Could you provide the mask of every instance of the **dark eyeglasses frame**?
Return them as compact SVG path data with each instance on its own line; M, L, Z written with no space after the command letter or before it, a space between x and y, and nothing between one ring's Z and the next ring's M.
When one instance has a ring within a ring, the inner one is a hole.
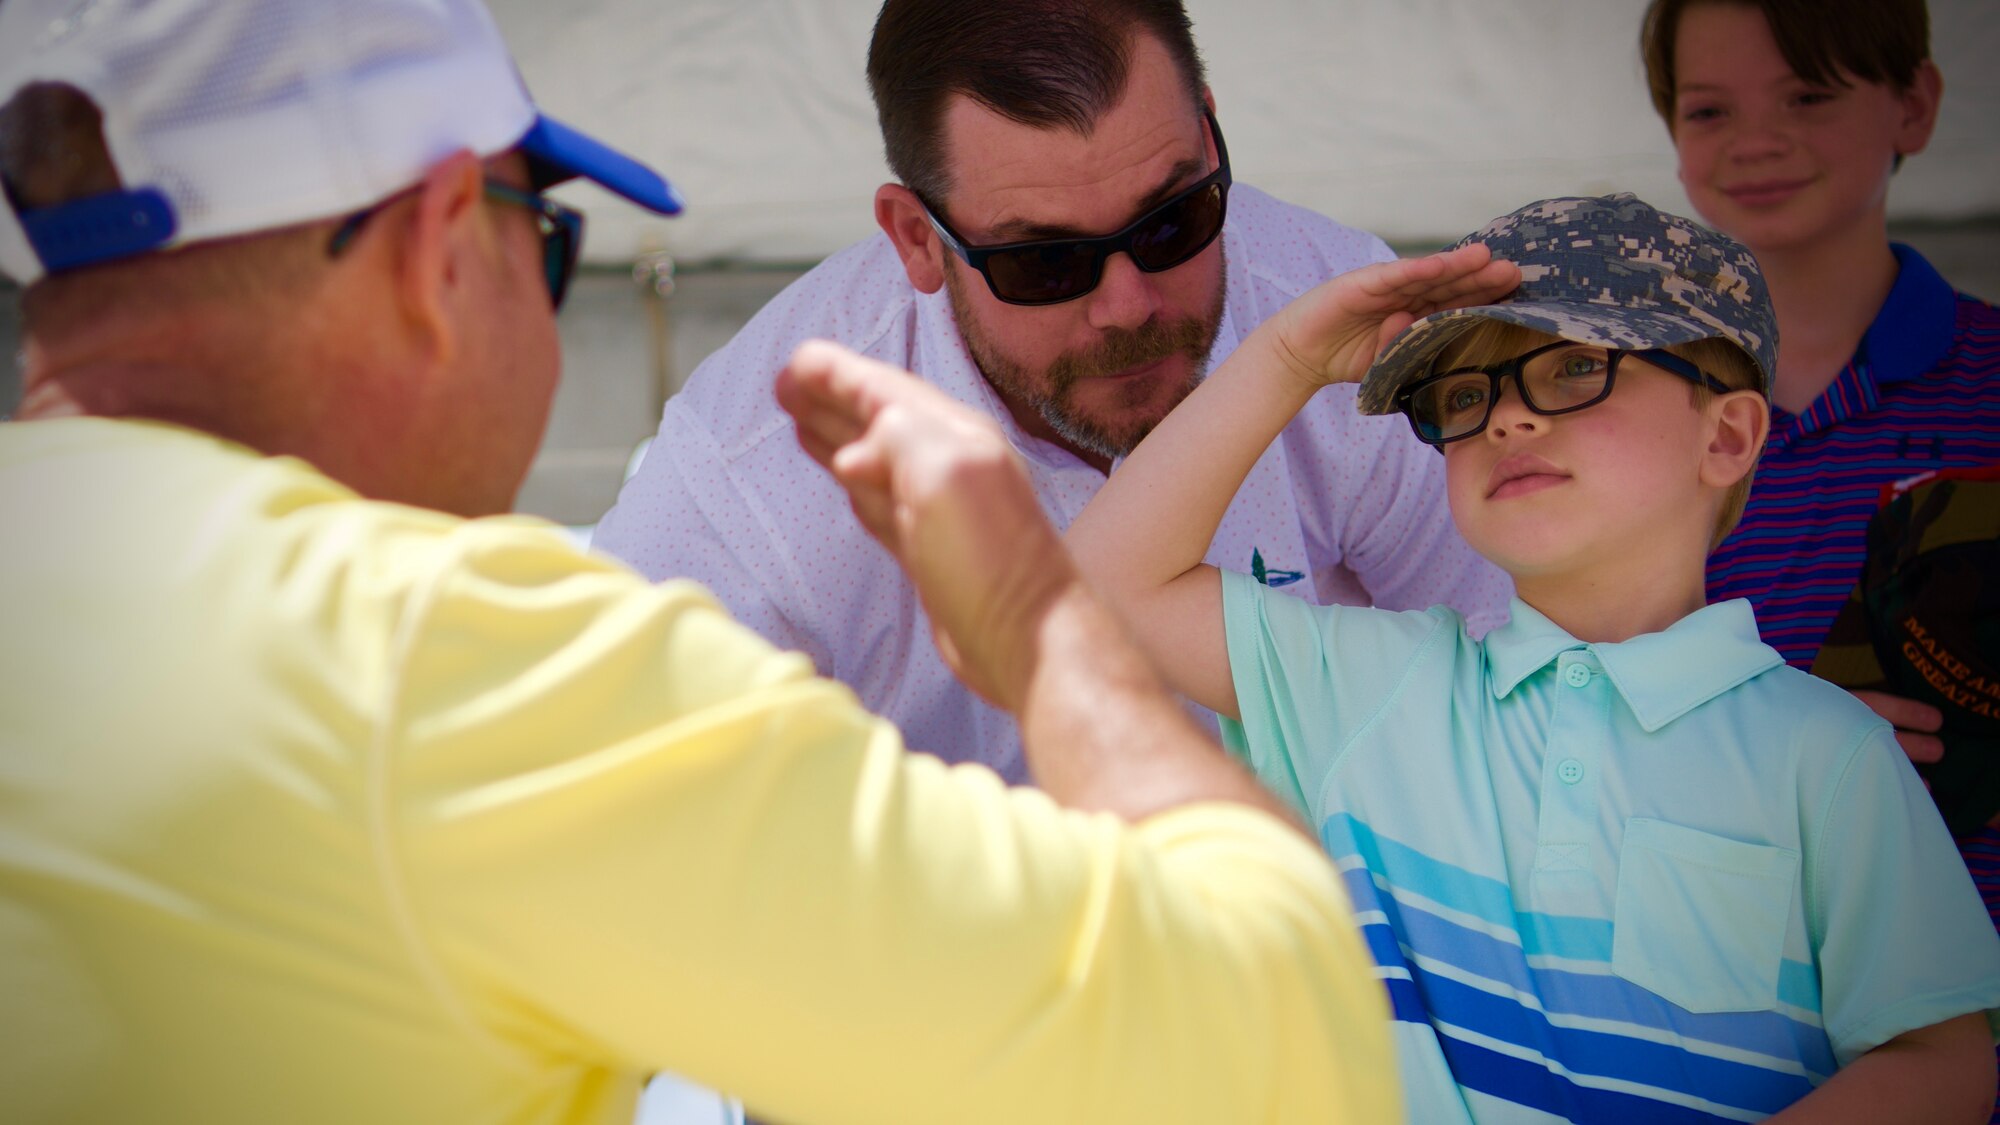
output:
M1124 228L1107 236L1035 240L975 247L951 228L929 201L917 196L929 221L949 250L982 276L996 299L1013 305L1034 306L1060 304L1089 294L1101 283L1104 264L1112 254L1124 251L1143 272L1158 273L1180 266L1201 253L1220 235L1226 219L1228 190L1233 181L1225 142L1212 112L1204 107L1202 113L1216 146L1218 165L1213 172L1146 212ZM987 265L993 257L1027 252L1039 254L1052 249L1071 253L1080 248L1092 251L1095 256L1088 284L1073 293L1048 298L1020 298L1003 293ZM1130 253L1139 232L1169 210L1218 185L1221 191L1215 229L1185 254L1169 262L1149 266Z
M534 213L543 245L544 278L554 311L560 309L575 271L582 241L584 215L543 196L493 179L485 179L482 186L487 197L501 203L524 208ZM387 202L349 215L332 234L327 247L328 257L336 257L348 247L367 220Z
M1442 446L1483 433L1500 398L1502 380L1512 377L1525 407L1539 416L1555 416L1579 411L1606 401L1612 392L1621 358L1632 356L1715 393L1730 393L1733 389L1691 362L1663 349L1631 349L1605 348L1607 363L1603 390L1588 401L1554 409L1545 409L1535 404L1521 375L1528 360L1538 355L1564 347L1594 347L1569 340L1560 340L1531 349L1510 359L1486 366L1460 368L1419 379L1397 391L1393 401L1398 410L1403 413L1418 439L1442 451ZM1428 435L1414 412L1414 399L1421 390L1440 381L1475 373L1485 374L1490 381L1485 413L1478 424L1457 435L1442 438Z

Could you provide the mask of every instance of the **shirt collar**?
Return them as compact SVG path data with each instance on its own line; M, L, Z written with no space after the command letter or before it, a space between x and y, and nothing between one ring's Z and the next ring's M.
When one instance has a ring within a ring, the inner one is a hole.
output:
M1912 380L1937 365L1951 349L1956 331L1957 295L1951 286L1923 256L1906 244L1891 244L1900 267L1891 290L1863 338L1856 359L1879 385Z
M1580 649L1593 653L1645 732L1652 733L1678 717L1783 662L1781 655L1760 640L1750 603L1741 599L1706 606L1659 632L1644 634L1623 642L1592 644L1578 640L1519 598L1512 600L1510 620L1484 638L1490 691L1495 699L1503 698L1534 673L1554 662L1562 653Z

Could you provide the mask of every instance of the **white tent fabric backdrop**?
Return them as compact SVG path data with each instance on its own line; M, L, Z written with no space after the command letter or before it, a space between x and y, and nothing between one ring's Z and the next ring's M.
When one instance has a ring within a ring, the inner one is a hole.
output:
M1444 241L1531 199L1629 189L1668 209L1687 211L1667 138L1646 97L1635 43L1644 0L1188 0L1239 179L1399 242ZM662 249L684 262L811 262L873 231L872 192L887 176L863 65L878 0L490 0L534 94L549 113L580 125L664 168L691 203L687 216L672 222L649 218L588 188L562 189L592 216L586 256L607 263ZM1931 0L1934 51L1946 79L1946 99L1934 143L1899 175L1892 194L1892 218L1947 220L2000 212L2000 1Z

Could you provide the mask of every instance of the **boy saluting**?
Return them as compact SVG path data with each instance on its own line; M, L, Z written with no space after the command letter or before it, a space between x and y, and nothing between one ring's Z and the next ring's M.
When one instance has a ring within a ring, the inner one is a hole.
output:
M1765 436L1777 332L1757 263L1741 245L1627 196L1542 201L1500 218L1441 256L1368 267L1321 285L1271 320L1146 440L1070 530L1070 545L1182 691L1235 721L1225 731L1263 780L1302 809L1343 871L1392 1002L1411 1119L1429 1122L1588 1120L1983 1120L1995 1086L1986 1011L2000 1004L2000 947L1943 828L1888 726L1840 689L1785 666L1742 601L1704 604L1705 555L1734 522ZM1400 413L1444 455L1451 512L1464 538L1516 580L1511 622L1475 642L1455 612L1317 607L1199 562L1234 487L1268 441L1322 385L1362 378L1361 409Z

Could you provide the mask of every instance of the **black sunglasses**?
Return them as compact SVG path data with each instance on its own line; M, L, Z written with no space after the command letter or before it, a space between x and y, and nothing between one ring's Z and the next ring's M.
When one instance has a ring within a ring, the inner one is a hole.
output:
M1217 147L1218 168L1114 234L1087 238L1037 240L982 247L972 246L952 230L930 203L918 197L928 219L948 248L984 277L993 295L1003 302L1019 305L1044 305L1064 302L1087 294L1099 284L1105 259L1122 251L1144 272L1161 272L1185 263L1206 248L1222 232L1227 196L1232 180L1226 146L1214 117L1205 107L1202 113Z
M1419 439L1436 448L1483 432L1501 393L1502 380L1513 377L1525 407L1536 415L1553 416L1579 411L1602 402L1611 395L1620 361L1629 355L1717 393L1728 393L1733 389L1685 359L1661 349L1611 349L1561 340L1535 348L1507 360L1486 366L1456 369L1417 380L1396 392L1394 401Z
M584 218L581 213L534 193L489 178L482 183L486 196L498 202L527 209L534 213L543 245L544 278L554 309L560 309L576 267L581 246ZM328 243L328 256L338 256L349 245L365 223L382 204L349 215L334 232Z

